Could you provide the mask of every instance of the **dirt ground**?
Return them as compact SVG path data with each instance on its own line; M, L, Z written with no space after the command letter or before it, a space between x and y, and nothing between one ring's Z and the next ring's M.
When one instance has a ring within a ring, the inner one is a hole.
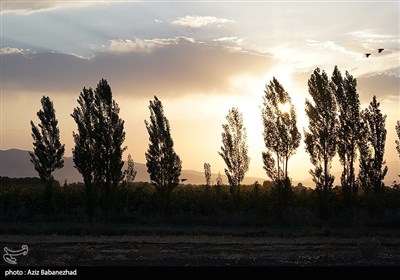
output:
M71 236L46 235L0 235L0 246L15 250L20 249L22 244L27 244L30 252L25 256L18 256L18 265L27 266L288 266L398 266L400 262L400 237L372 237L350 238L320 237L250 237L224 236L209 236L205 235L195 236ZM8 265L3 261L0 266Z

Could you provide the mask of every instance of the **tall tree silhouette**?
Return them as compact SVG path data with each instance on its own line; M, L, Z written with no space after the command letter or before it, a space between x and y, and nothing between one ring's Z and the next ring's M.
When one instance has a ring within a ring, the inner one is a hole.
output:
M220 172L219 171L216 179L216 186L222 186L222 177Z
M337 66L335 66L332 76L330 85L335 95L338 107L339 119L337 134L337 149L340 161L343 167L341 178L341 183L344 196L344 202L347 207L351 207L354 205L357 193L357 188L354 164L355 165L357 146L359 140L360 112L360 105L359 96L357 92L357 80L346 71L344 80Z
M43 96L41 100L42 107L43 108L36 113L40 121L37 127L31 120L32 137L34 141L33 144L33 152L29 152L34 167L42 181L45 183L45 192L44 211L52 211L53 189L54 178L52 172L57 169L62 168L64 165L63 157L65 149L65 145L62 145L60 141L60 133L53 103L49 97Z
M237 203L240 192L240 184L249 168L250 157L248 155L248 147L246 141L247 136L245 127L243 125L243 119L242 115L237 108L232 108L226 117L228 123L223 125L222 140L223 146L221 146L221 152L217 152L223 159L227 165L227 169L225 169L225 173L228 178L231 193L234 199L235 203Z
M78 132L73 134L75 145L73 149L73 159L75 166L82 175L85 183L85 190L88 201L88 212L92 216L98 196L102 199L102 206L109 207L112 205L115 191L119 183L124 178L123 167L122 154L127 147L122 147L125 137L124 126L124 122L119 116L119 108L117 104L113 99L111 89L106 80L101 78L95 90L84 88L78 99L79 106L75 108L71 115L77 124Z
M211 185L211 167L209 163L204 163L204 172L206 181L206 185L209 186Z
M366 191L373 189L374 193L381 196L384 185L383 181L388 169L385 165L384 156L386 137L387 132L385 126L386 115L382 114L379 108L380 104L376 99L376 96L374 96L368 107L362 111L361 115L362 121L360 133L362 141L360 141L360 168L359 179L362 186Z
M124 164L122 158L123 152L128 148L122 146L125 139L124 122L119 116L120 108L113 98L111 88L106 79L101 79L98 84L94 92L94 112L95 120L94 124L95 132L95 170L94 179L96 184L102 187L103 206L110 207L113 203L115 192L119 184L124 178L124 173L122 169Z
M97 197L97 190L94 185L95 163L96 156L95 143L96 137L95 139L94 117L94 94L92 89L83 88L82 92L81 92L77 101L79 106L74 109L71 115L75 121L78 129L77 133L73 132L73 136L75 144L74 148L72 149L74 165L82 176L84 181L87 204L87 212L91 217L94 213Z
M289 203L292 190L291 187L291 181L288 175L288 163L290 156L294 154L300 143L301 135L297 127L297 118L294 106L289 95L274 76L264 91L262 115L264 129L263 133L266 150L262 155L264 166L263 168L274 183L275 187L272 192L277 195L274 201L276 206L277 215L282 216L283 212ZM285 105L290 105L290 111L288 112L281 109Z
M313 99L313 103L306 98L306 114L309 119L308 131L304 131L305 137L306 151L310 154L311 162L315 167L310 173L313 177L319 195L321 216L328 218L330 207L330 198L334 176L330 174L331 161L336 152L336 136L337 132L336 105L335 96L329 85L329 79L325 72L316 67L308 82L308 89L309 93Z
M262 153L264 165L264 169L269 177L278 185L285 180L290 184L290 181L288 177L288 161L291 155L295 153L297 148L299 147L301 135L297 127L297 118L294 106L289 95L274 76L273 79L264 91L262 116L264 129L264 140L267 151ZM279 106L285 104L290 104L290 112L283 111Z
M399 155L400 158L400 121L398 120L395 127L396 132L398 140L397 138L395 141L396 145L396 149ZM399 176L400 178L400 173Z
M144 121L148 132L150 141L148 149L145 154L146 158L146 165L152 183L156 188L157 192L161 195L165 209L169 206L170 195L173 190L179 183L179 177L181 173L181 160L174 150L174 143L170 133L170 125L168 119L165 117L163 107L161 101L154 95L154 100L150 102L149 108L150 110L150 121Z
M131 154L128 154L127 163L127 168L125 172L125 177L126 183L131 184L134 180L137 174L137 172L134 167L134 162L131 156Z

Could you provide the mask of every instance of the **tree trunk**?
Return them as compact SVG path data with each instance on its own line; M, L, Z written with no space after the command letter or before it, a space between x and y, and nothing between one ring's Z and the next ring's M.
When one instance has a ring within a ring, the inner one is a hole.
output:
M55 180L50 180L46 182L45 182L44 201L44 205L43 210L44 214L52 214L53 210L53 181Z
M290 158L286 155L285 170L285 179L288 178L288 158Z
M277 179L280 180L280 166L279 162L280 164L279 155L277 151L277 169L278 167L277 173L278 171L277 175Z
M329 214L329 207L330 209L329 201L329 197L328 178L328 159L326 155L324 157L324 182L323 201L323 216L326 220L328 218Z

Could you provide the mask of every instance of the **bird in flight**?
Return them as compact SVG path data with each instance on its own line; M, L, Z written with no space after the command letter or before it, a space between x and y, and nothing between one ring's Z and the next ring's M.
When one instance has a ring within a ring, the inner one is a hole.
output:
M188 179L181 179L181 182L183 182L187 180Z
M378 48L378 53L380 53L385 49L381 48L379 50Z
M368 58L371 54L370 53L366 53L365 56Z

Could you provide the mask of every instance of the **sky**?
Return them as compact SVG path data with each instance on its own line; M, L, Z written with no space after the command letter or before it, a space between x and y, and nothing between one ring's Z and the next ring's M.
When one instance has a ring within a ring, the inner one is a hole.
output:
M331 76L335 65L357 78L361 107L365 109L376 94L386 118L387 137L385 158L389 166L389 173L385 181L393 183L400 171L399 157L395 149L395 122L400 119L400 1L138 1L2 1L0 5L1 27L0 65L1 69L1 103L0 150L14 148L32 150L29 120L38 121L36 113L40 108L40 99L44 94L53 100L61 132L61 140L66 146L66 156L71 156L73 146L72 131L76 131L76 125L70 115L84 86L95 88L101 78L107 79L113 91L113 95L121 110L120 115L125 121L127 151L124 158L130 153L135 162L145 163L145 154L149 141L144 121L149 119L149 102L155 94L163 103L165 114L169 120L176 151L182 160L184 169L202 171L204 162L209 162L213 173L224 172L225 165L218 153L221 146L222 125L230 108L237 106L243 115L251 161L247 176L267 178L263 169L261 153L265 149L262 134L261 107L265 86L275 76L289 93L296 107L298 118L298 126L301 133L308 126L304 110L306 98L310 99L306 83L316 66ZM312 167L302 139L299 149L289 161L289 174L294 182L310 180L309 171ZM340 166L336 155L333 164L333 172L340 178ZM378 53L377 48L384 48L384 52ZM364 53L372 53L367 59Z

